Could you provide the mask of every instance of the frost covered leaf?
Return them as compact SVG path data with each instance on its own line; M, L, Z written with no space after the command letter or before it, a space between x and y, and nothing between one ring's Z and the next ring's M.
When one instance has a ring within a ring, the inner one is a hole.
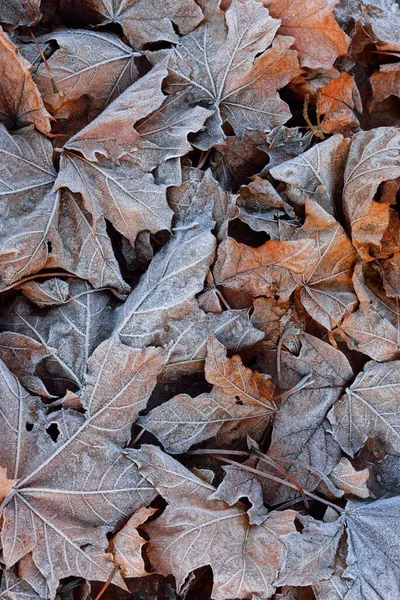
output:
M289 239L310 239L315 241L314 249L309 253L307 268L299 275L292 273L292 277L300 289L300 297L302 305L313 319L328 329L333 329L340 323L345 315L351 313L355 308L357 299L353 289L352 280L352 272L356 257L356 252L342 226L316 203L306 199L306 219L304 225L293 233ZM287 297L284 286L279 292Z
M143 545L147 543L140 535L136 529L158 510L154 509L149 509L141 507L132 515L126 525L111 539L111 545L115 563L120 567L124 578L133 577L142 577L148 574L145 569L145 567L141 552Z
M168 507L156 521L145 526L146 533L151 537L147 552L153 566L159 573L174 574L180 590L188 574L201 566L211 565L214 577L213 598L220 600L228 598L251 598L253 593L267 598L274 592L274 581L285 557L287 535L295 530L293 522L296 513L292 511L272 512L259 527L249 524L245 506L239 503L230 508L223 501L208 499L216 489L195 476L178 462L154 446L143 446L139 451L130 451L130 456L138 464L140 472L168 502Z
M400 594L400 552L396 537L399 525L399 496L381 499L369 503L357 501L349 501L346 507L345 520L349 546L347 558L348 567L345 571L343 577L350 590L345 597L354 600L376 600L380 598L386 598L395 597Z
M399 308L397 299L386 296L383 289L381 278L375 267L366 266L359 262L356 266L353 278L354 287L360 303L358 310L346 317L342 323L342 327L346 341L351 349L355 349L378 361L385 361L400 358L399 339Z
M382 102L391 95L396 96L400 96L400 63L395 63L393 64L389 64L381 65L378 71L371 76L371 84L373 91L373 97L372 101L374 106Z
M304 489L313 490L320 480L318 474L327 475L337 463L339 458L339 449L329 432L325 418L328 411L341 394L345 386L351 379L353 374L349 363L343 353L320 340L306 333L300 336L301 348L298 356L288 352L283 352L281 358L281 373L285 375L282 384L285 389L291 389L308 376L309 380L302 389L293 393L286 398L275 418L271 443L267 454L289 473ZM264 489L268 490L267 500L280 501L293 497L293 491L288 488L263 480ZM261 461L258 467L275 475L276 471Z
M110 296L107 292L94 290L87 282L70 279L69 283L70 289L70 298L65 305L51 307L44 309L39 309L23 298L17 298L2 311L0 323L2 330L21 334L41 344L44 352L48 352L51 356L51 360L46 360L46 369L43 379L46 386L52 385L62 394L67 389L73 390L82 387L86 363L95 348L112 333L113 323Z
M338 464L337 464L329 475L329 477L333 484L342 491L342 493L360 497L365 499L369 497L370 493L367 486L367 482L369 477L369 472L367 468L361 471L356 470L348 459L343 457Z
M322 206L328 213L333 215L335 210L335 199L340 198L343 184L343 172L347 159L349 143L340 135L335 135L297 156L270 169L271 175L277 180L286 184L286 192L290 200L297 206L304 206L306 196Z
M275 408L272 399L273 385L270 379L243 366L239 356L227 357L225 347L210 335L207 347L207 355L205 365L205 375L208 383L213 384L212 391L193 398L186 394L180 394L150 412L139 420L140 425L152 433L160 440L167 451L173 453L183 453L193 445L217 436L217 444L224 447L237 438L243 438L248 434L257 439L262 435Z
M152 499L153 491L137 472L133 464L121 452L120 444L126 443L132 423L150 395L164 360L162 350L153 348L142 350L129 349L115 339L110 339L98 347L88 362L82 397L85 415L71 411L45 416L39 404L27 394L4 365L1 369L3 400L7 405L8 420L0 420L2 452L2 462L12 475L20 480L6 500L2 538L4 559L8 569L30 551L36 565L47 580L51 594L55 593L60 578L72 575L93 579L106 580L110 573L111 558L105 552L107 545L106 533L116 525L123 515L128 516L146 500ZM59 433L54 442L45 429L51 424L55 425ZM25 427L33 409L33 429Z
M42 600L40 596L35 591L25 580L20 578L13 570L3 570L0 585L0 597L1 597L7 600Z
M11 128L20 127L32 124L43 133L50 133L50 116L45 108L40 94L31 76L30 70L31 64L20 55L17 48L6 34L0 28L0 121Z
M382 440L389 449L396 454L400 454L400 412L397 400L400 388L400 361L381 363L370 361L365 365L364 369L356 378L350 387L346 389L346 395L336 402L328 416L333 428L333 435L345 452L352 457L364 445L369 436Z
M6 0L6 2L2 2L0 9L0 23L10 24L19 26L26 25L31 25L39 20L41 16L40 7L40 0Z
M74 133L98 116L104 108L137 79L138 75L134 60L139 55L116 36L108 33L82 30L61 30L40 37L40 42L45 45L55 41L59 47L48 60L48 64L51 69L52 80L44 64L40 65L35 75L34 80L40 91L45 104L55 119L66 119L75 125L75 131L71 131L71 123L68 124L68 132Z
M55 278L51 278L43 282L35 281L29 281L21 285L22 294L27 298L42 308L48 306L63 304L65 303L69 296L69 286L67 282L61 279Z
M279 32L284 35L291 36L296 40L294 46L299 53L301 66L311 68L323 68L327 69L332 66L338 56L347 53L348 43L348 38L337 23L333 15L333 9L338 0L312 0L305 5L301 0L263 0L263 4L268 7L272 17L282 20Z
M168 90L174 92L184 89L191 103L204 103L215 111L214 117L207 122L208 130L204 136L197 136L195 145L204 150L223 140L225 136L221 126L226 119L241 138L248 129L267 131L287 121L291 116L287 104L280 99L277 90L283 87L299 72L296 52L290 49L293 39L279 36L274 39L280 21L271 18L267 10L258 2L251 0L244 2L234 0L225 13L217 8L211 12L211 16L194 31L180 40L176 48L170 52Z
M278 286L281 280L289 277L289 272L303 273L308 263L310 253L314 247L314 241L307 239L296 241L269 241L257 248L248 246L228 237L219 245L217 261L213 270L213 274L217 285L221 285L227 288L240 291L244 289L254 297L262 295L272 295L271 290Z
M381 241L383 234L389 223L389 204L374 199L380 183L400 177L400 133L397 128L382 127L366 132L360 132L353 138L346 167L343 194L343 205L345 215L351 227L352 239L353 243L364 260L371 260L371 254Z
M28 128L12 135L0 124L0 156L3 163L7 168L2 170L0 185L0 204L2 214L7 215L7 219L0 224L1 245L0 260L2 264L1 285L5 287L32 273L36 272L43 268L48 258L48 238L53 232L53 224L58 205L56 196L50 192L56 173L52 161L52 150L51 143L44 136Z
M187 34L203 20L203 13L194 0L170 0L161 4L155 0L85 0L84 4L88 4L89 8L96 11L104 18L101 24L117 23L121 26L132 47L139 48L148 42L167 41L175 43L180 39L174 29L174 24L178 29L180 34Z

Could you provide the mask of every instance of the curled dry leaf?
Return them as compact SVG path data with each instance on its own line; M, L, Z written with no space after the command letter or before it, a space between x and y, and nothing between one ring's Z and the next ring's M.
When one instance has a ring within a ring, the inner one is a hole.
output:
M126 524L111 540L111 546L115 564L119 566L124 578L139 577L147 575L141 552L143 545L147 543L140 535L137 530L148 518L158 511L155 509L149 509L142 507L135 511Z
M44 106L42 98L32 78L30 71L31 64L20 55L17 48L6 34L0 29L0 121L4 123L11 128L20 127L32 124L43 133L50 133L50 116Z
M365 366L363 371L356 378L350 387L346 389L346 395L336 402L328 416L332 425L333 435L345 452L352 457L363 446L369 437L375 437L383 441L388 448L396 454L400 454L400 432L399 409L397 400L400 386L400 361L381 363L370 361Z
M381 65L378 71L371 76L371 84L373 91L372 105L374 106L382 102L391 95L399 97L400 95L400 63L395 63L393 64L389 64Z
M351 145L345 172L343 195L343 207L346 218L351 228L352 239L353 243L364 260L371 260L371 253L380 243L385 230L389 222L389 203L376 200L375 195L381 183L400 177L400 133L397 128L382 127L366 132L361 132L355 135Z
M322 131L326 133L340 133L344 135L349 135L359 128L359 122L357 117L357 113L361 113L363 108L361 98L353 76L343 71L336 80L334 79L320 90L317 99L317 109L320 114L324 116L321 126Z
M238 0L234 0L225 13L216 7L209 18L192 33L180 39L178 47L170 52L168 85L167 89L172 92L184 89L190 103L195 104L205 101L215 113L207 122L208 130L204 136L200 135L196 137L195 147L205 150L223 141L225 135L221 127L223 121L227 120L240 138L249 130L269 131L274 127L287 121L291 116L286 103L280 99L277 90L287 84L299 71L296 54L290 47L293 39L280 36L274 38L280 22L270 17L268 11L258 2L251 0L243 3Z

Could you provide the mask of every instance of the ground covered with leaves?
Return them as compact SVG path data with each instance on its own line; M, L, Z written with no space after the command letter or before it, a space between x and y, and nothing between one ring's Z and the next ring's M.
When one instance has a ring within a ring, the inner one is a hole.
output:
M0 5L0 477L0 598L7 600L235 600L398 600L400 596L400 128L400 8L394 0L1 0Z

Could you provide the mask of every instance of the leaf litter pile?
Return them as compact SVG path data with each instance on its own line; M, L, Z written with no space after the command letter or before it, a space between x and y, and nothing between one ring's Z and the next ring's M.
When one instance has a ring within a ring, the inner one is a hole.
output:
M8 600L209 600L396 600L400 599L400 7L392 0L68 0L0 0L0 304L0 598Z

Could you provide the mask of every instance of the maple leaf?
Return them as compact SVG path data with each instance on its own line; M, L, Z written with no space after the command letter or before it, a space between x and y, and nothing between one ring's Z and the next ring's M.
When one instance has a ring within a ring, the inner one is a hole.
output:
M30 73L30 63L20 55L17 48L6 34L0 29L0 121L13 128L32 124L40 131L44 133L50 133L50 116L44 106L43 101Z
M130 44L134 47L140 48L149 42L166 41L176 43L179 38L174 29L174 24L181 34L187 34L203 20L203 14L200 8L194 0L169 0L161 5L154 0L84 0L83 5L96 12L103 18L101 24L117 23L122 27L124 34L128 39ZM68 3L68 10L81 9L81 3L74 1Z
M147 575L141 552L142 546L148 542L140 536L137 530L148 518L158 511L155 509L149 509L141 507L133 514L121 530L112 538L111 542L114 558L114 562L119 566L122 571L124 578L131 577L141 577Z
M181 38L176 48L169 52L169 65L168 90L174 92L184 89L190 102L194 104L203 103L214 110L214 114L207 122L207 132L196 137L196 147L206 150L216 143L221 143L225 136L221 126L225 119L229 122L238 136L242 137L249 128L266 132L290 119L290 113L287 104L280 99L277 90L285 86L299 71L295 50L290 50L293 40L282 36L274 38L280 22L271 18L267 10L258 2L250 0L244 3L234 0L225 13L215 6L206 20L192 33Z
M289 229L288 239L315 239L314 250L309 255L307 268L299 275L294 273L290 275L300 289L300 299L303 306L313 319L328 329L332 329L339 324L345 315L351 313L356 304L356 300L351 279L353 267L356 260L356 253L345 231L339 223L316 203L306 199L306 219L303 226L293 232ZM284 298L288 295L283 285L280 291ZM292 290L290 283L285 284Z
M8 1L1 4L0 11L0 23L5 23L19 26L26 25L31 25L37 22L41 18L40 7L40 0L6 0Z
M283 351L281 358L281 372L285 374L282 384L285 390L295 388L305 377L309 376L309 383L286 398L274 419L271 443L267 455L285 469L304 489L311 490L315 488L321 478L318 474L327 475L337 463L339 456L339 449L329 432L326 414L340 396L345 386L353 377L352 369L344 354L322 341L306 333L300 335L301 349L298 355ZM262 483L267 495L267 499L276 502L293 497L293 490L263 479ZM276 475L276 471L272 469L265 463L261 461L259 468Z
M353 278L354 287L360 303L358 310L345 318L341 325L343 330L347 335L343 336L351 349L355 349L378 361L392 360L400 357L399 350L399 309L397 299L388 297L382 290L382 281L374 267L366 267L360 262L356 266Z
M153 492L121 452L121 445L129 439L131 425L145 405L164 361L163 350L152 348L141 350L129 349L113 338L100 345L89 359L81 400L86 412L85 416L73 411L52 414L46 417L41 406L20 385L4 365L1 369L1 384L8 417L1 420L2 462L14 477L20 479L3 505L3 520L2 539L5 563L9 568L30 551L37 567L46 578L51 594L54 595L60 578L71 574L93 579L107 580L110 572L110 556L105 554L107 543L105 535L120 519L142 505L144 498L151 499ZM52 424L57 425L58 439L54 442L45 429ZM33 417L33 428L26 427Z
M375 247L379 245L389 221L389 204L375 200L375 195L381 182L394 179L400 176L400 135L397 128L381 127L369 132L361 132L355 135L351 145L345 172L343 195L343 206L345 215L350 225L353 243L364 260L371 260L371 253Z
M296 206L304 206L306 197L318 203L329 213L333 215L335 211L335 200L341 197L343 182L343 174L348 154L349 142L340 135L336 135L314 146L301 154L270 169L270 173L274 179L285 183L287 196Z
M272 398L273 385L270 379L243 366L239 356L227 359L225 348L214 338L210 336L207 347L207 355L205 363L205 373L207 381L214 386L211 392L193 398L186 394L176 396L139 419L139 424L152 433L160 440L167 451L173 453L183 453L193 445L217 436L217 444L224 447L237 438L244 438L248 432L253 438L258 439L262 435L275 408Z
M47 45L55 41L59 47L48 59L49 73L45 65L41 64L34 76L34 80L39 89L45 104L55 119L68 119L67 131L71 134L85 126L102 112L102 110L139 77L135 64L135 59L139 54L126 45L116 36L108 33L80 30L65 30L51 33L40 37L40 43Z
M280 32L284 35L291 36L295 39L294 47L298 50L301 66L311 68L328 68L332 66L338 55L347 54L349 39L339 26L333 15L333 9L338 0L313 0L306 5L300 0L263 0L263 4L267 6L272 16L281 20Z
M378 71L373 74L370 79L373 92L372 103L372 107L382 102L391 95L398 96L400 95L400 63L395 63L393 64L389 64L381 65Z
M113 323L110 296L106 291L94 291L87 282L71 279L69 283L70 297L65 305L50 307L40 310L24 298L17 298L2 311L1 330L8 332L13 332L27 338L34 347L33 341L39 344L40 352L51 357L46 362L45 372L42 376L47 387L52 386L63 395L66 389L74 390L82 386L87 361L97 346L112 333ZM1 359L6 360L9 368L14 369L15 360L7 357L11 351L17 351L5 343ZM3 338L11 340L6 332ZM21 356L17 359L23 364ZM25 385L28 383L25 377Z
M342 575L350 591L343 597L356 600L374 600L380 596L385 598L400 592L399 581L399 546L395 538L395 533L398 527L399 514L398 507L399 501L397 497L379 499L373 502L365 503L358 501L348 501L345 512L345 519L348 541L347 568Z
M363 446L368 437L375 437L381 440L396 453L400 452L399 413L396 400L400 383L400 361L381 363L370 361L365 366L363 371L359 373L352 385L346 389L346 394L332 408L328 416L332 426L333 435L345 452L352 457Z

